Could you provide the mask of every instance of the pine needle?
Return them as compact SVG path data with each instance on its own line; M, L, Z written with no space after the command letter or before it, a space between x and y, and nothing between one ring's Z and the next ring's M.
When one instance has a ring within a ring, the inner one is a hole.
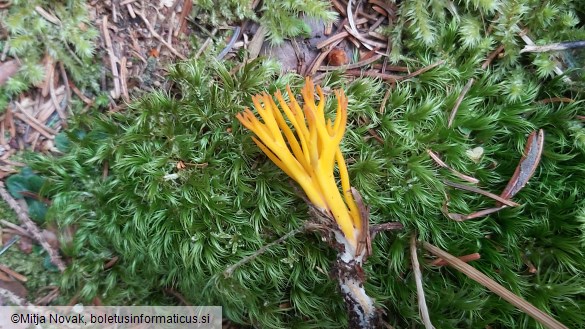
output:
M546 327L552 329L568 329L567 327L525 300L511 292L487 276L461 260L454 256L427 242L423 242L423 246L426 250L439 257L440 257L451 266L460 271L510 303L522 311L527 314Z

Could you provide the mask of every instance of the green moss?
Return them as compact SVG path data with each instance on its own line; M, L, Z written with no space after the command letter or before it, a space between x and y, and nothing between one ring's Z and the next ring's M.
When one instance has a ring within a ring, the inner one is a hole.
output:
M517 35L505 29L519 22L537 31L540 26L526 7L531 1L503 6L500 2L467 1L454 12L436 2L427 16L417 18L417 23L426 20L426 35L405 21L421 12L422 3L401 2L402 23L391 32L406 40L400 57L407 58L411 71L444 59L446 63L395 86L382 109L382 98L390 86L371 79L346 80L337 72L324 77L324 86L345 89L349 99L349 124L342 148L347 160L351 180L372 210L372 223L399 221L405 225L404 232L379 234L374 243L374 254L366 262L367 291L387 313L386 320L398 328L421 326L407 245L412 233L457 255L479 252L482 258L471 265L571 327L579 327L585 322L584 315L585 227L585 167L584 126L576 116L583 115L583 93L559 77L550 78L542 57L519 53L521 46ZM303 78L293 75L278 75L278 69L261 60L236 68L236 63L216 63L203 59L178 64L169 73L175 89L156 92L132 104L126 113L79 117L69 133L70 151L61 157L33 156L29 161L48 180L43 193L54 200L47 217L61 226L73 225L78 229L72 244L63 250L74 260L60 281L64 292L88 300L97 295L108 304L171 304L177 302L162 292L172 287L194 304L222 305L226 318L264 328L337 328L346 324L345 306L328 274L335 253L313 233L299 234L235 271L232 277L224 278L223 270L308 220L307 209L284 174L260 152L233 116L251 103L251 94L281 90L288 82L297 93ZM460 273L450 268L423 266L426 298L432 321L437 328L537 328L535 321ZM493 199L447 187L443 180L460 181L452 173L434 164L426 150L436 151L449 166L480 179L479 187L497 194L503 190L521 158L529 134L538 128L545 131L544 151L540 165L528 185L513 199L522 205L467 222L453 222L442 211L447 204L450 212L465 214L494 206ZM575 22L543 20L541 24L555 25L548 34L539 30L538 42L582 29L566 27ZM447 124L449 115L469 78L475 78L450 128ZM484 60L501 42L506 47L504 56L495 60L487 71L479 69ZM547 1L567 17L572 15L571 3ZM481 145L485 153L474 162L466 152ZM574 103L540 102L553 97L570 97ZM469 17L482 17L480 34L467 32L479 23ZM491 17L496 25L492 35L484 35ZM115 266L105 270L104 266L113 257L120 257ZM383 144L369 136L372 130L384 139ZM538 270L529 272L528 261Z

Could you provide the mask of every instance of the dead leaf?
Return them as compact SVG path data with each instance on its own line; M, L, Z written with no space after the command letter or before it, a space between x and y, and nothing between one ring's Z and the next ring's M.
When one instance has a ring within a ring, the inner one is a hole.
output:
M540 161L542 155L544 140L544 133L542 129L535 131L530 134L522 157L513 175L508 184L499 197L509 200L522 189L533 175Z
M1 86L11 77L15 74L17 73L20 68L20 63L16 60L11 60L4 62L0 63L0 86Z
M48 242L51 247L58 250L60 248L60 244L56 234L50 230L45 229L45 230L42 231L42 235L44 239Z
M11 292L22 299L26 299L28 292L24 285L17 281L4 281L0 280L0 287L1 289L5 289Z
M252 60L258 57L268 30L265 26L261 25L257 30L255 34L249 44L248 47L249 60Z
M33 249L33 241L29 238L25 237L21 237L21 238L18 245L20 251L26 254L28 254L32 253Z

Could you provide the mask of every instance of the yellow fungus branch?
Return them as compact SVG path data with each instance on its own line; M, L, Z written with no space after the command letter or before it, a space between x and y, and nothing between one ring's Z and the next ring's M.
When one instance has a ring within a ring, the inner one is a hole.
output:
M337 103L336 117L334 121L325 118L325 110L326 98L320 86L315 86L311 79L307 78L301 93L303 100L302 109L288 85L287 92L290 102L285 101L280 90L275 95L276 101L266 93L254 96L252 101L260 119L247 108L243 112L236 115L237 119L258 137L253 139L258 146L275 164L300 185L313 205L326 213L330 213L336 222L348 243L355 251L362 226L362 219L354 198L350 191L349 176L339 145L344 135L347 122L347 99L342 89L335 92ZM335 163L339 168L342 192L340 192L334 173ZM315 101L315 91L319 97L318 105ZM289 127L286 118L295 130Z

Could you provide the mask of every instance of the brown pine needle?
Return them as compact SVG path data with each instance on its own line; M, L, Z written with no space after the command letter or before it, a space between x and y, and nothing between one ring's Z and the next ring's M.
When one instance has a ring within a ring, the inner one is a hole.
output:
M466 263L469 263L470 261L479 260L482 256L478 253L474 253L466 255L457 257L457 258ZM448 263L442 259L440 257L429 262L429 265L436 266L443 266L448 265Z
M446 180L445 179L444 183L449 186L459 189L465 190L476 193L484 195L502 203L508 206L513 207L519 206L519 204L507 199L505 199L492 193L483 190L476 187L469 186L462 184L460 184Z
M412 265L416 286L417 290L419 311L421 318L426 329L435 329L431 322L425 298L422 280L422 274L419 263L417 253L416 236L416 232L411 236L410 243L410 249Z
M454 256L427 242L422 242L424 249L441 258L451 266L458 270L496 294L536 320L544 326L551 329L568 329L566 326L534 306L522 298L516 295L476 269Z
M461 173L450 167L443 161L441 160L439 156L429 149L427 149L427 152L432 159L440 166L447 169L460 178L474 184L478 184L479 180Z

